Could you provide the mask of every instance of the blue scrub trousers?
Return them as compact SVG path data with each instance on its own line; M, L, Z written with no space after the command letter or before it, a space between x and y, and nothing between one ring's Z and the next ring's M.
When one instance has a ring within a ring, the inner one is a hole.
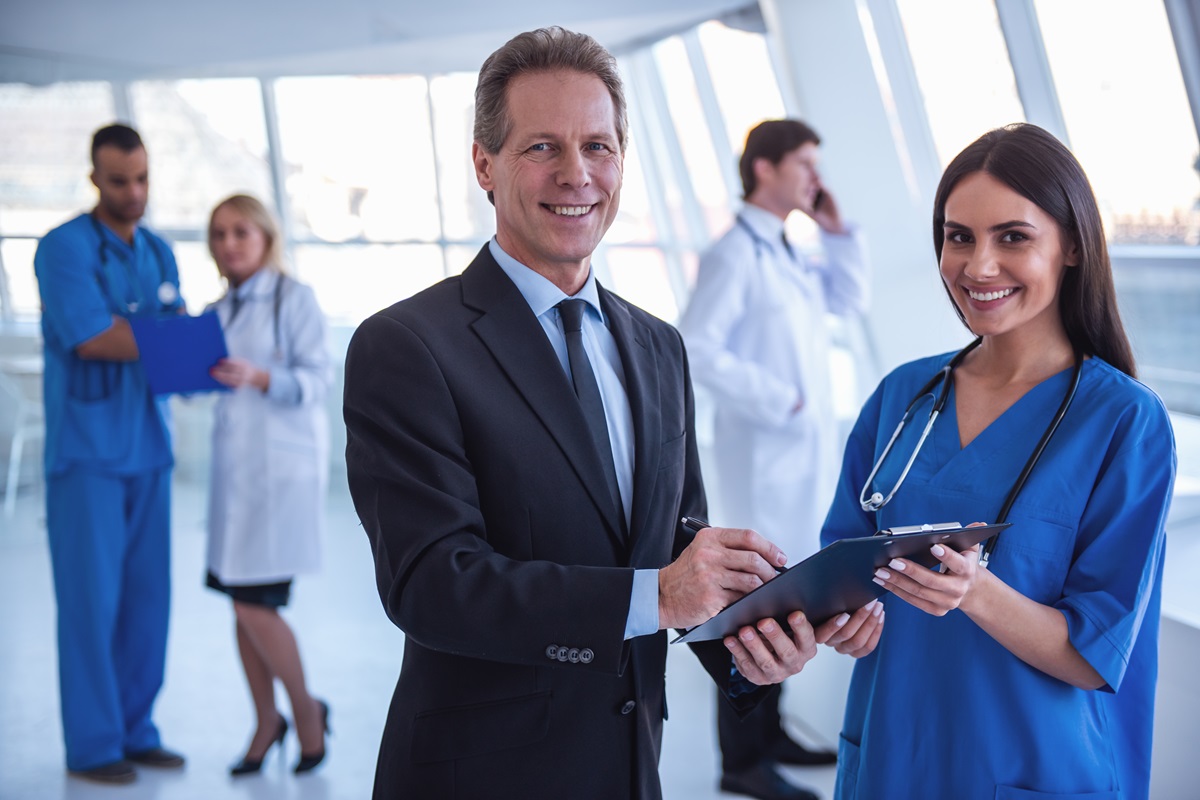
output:
M129 475L109 475L76 469L47 478L47 523L58 612L59 674L62 717L68 769L84 770L120 760L127 754L160 746L160 736L151 719L152 705L163 682L169 609L170 467Z

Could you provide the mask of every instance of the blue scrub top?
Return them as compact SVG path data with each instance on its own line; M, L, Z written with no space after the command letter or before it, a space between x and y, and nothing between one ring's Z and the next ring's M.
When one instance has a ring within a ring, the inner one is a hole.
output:
M174 313L182 309L177 264L167 243L146 229L138 226L131 246L89 214L82 214L46 234L39 243L34 261L42 303L42 327L45 354L44 395L46 418L45 467L49 476L77 467L110 474L130 474L172 465L166 399L156 399L150 392L141 363L80 359L74 348L111 327L113 314L125 317L144 314ZM169 284L174 290L160 291L162 284Z
M1017 591L1066 615L1071 643L1108 683L1099 691L1080 690L1024 664L957 609L942 617L926 614L892 595L885 595L886 623L876 651L855 664L843 727L837 798L914 798L958 800L1037 797L1148 798L1165 522L1175 474L1174 440L1166 410L1155 393L1098 358L1085 360L1075 400L1010 512L1011 527L1001 537L991 559L990 571ZM862 512L858 499L863 483L914 394L951 358L948 354L907 364L886 377L862 410L848 443L838 490L822 532L822 545L892 526L950 521L992 521L1070 385L1069 369L1034 387L966 447L960 448L953 390L908 477L891 502L878 512ZM873 489L887 494L921 432L934 399L930 395L896 444Z

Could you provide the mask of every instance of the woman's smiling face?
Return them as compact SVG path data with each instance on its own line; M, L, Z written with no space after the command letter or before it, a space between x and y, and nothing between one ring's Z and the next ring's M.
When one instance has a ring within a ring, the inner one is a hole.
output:
M939 265L942 278L971 331L980 336L995 336L1019 330L1061 337L1063 328L1057 300L1066 269L1074 267L1077 256L1077 246L1066 238L1056 220L1031 201L985 171L969 174L953 188L945 203L944 243Z

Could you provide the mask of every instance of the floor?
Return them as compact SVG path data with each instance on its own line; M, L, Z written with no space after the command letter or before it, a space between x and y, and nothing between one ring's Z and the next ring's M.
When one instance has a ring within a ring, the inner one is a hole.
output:
M384 616L374 587L371 555L344 489L335 488L330 498L324 572L297 582L287 615L298 634L313 692L331 703L329 760L314 774L296 779L289 770L299 755L295 738L288 736L284 757L272 753L259 776L232 780L226 770L242 753L251 725L251 708L236 657L229 604L202 586L204 547L204 486L177 480L174 501L173 601L166 681L155 711L165 744L186 754L189 763L181 773L144 770L136 783L125 787L97 786L65 775L59 718L54 632L55 614L40 492L35 485L20 493L14 519L0 519L0 606L9 612L0 616L0 800L213 800L358 800L369 797L380 732L402 654L403 637ZM668 666L668 701L672 716L666 725L661 771L667 799L710 800L732 797L718 793L714 698L709 679L686 650L671 648ZM789 684L784 698L788 721L798 736L827 744L835 735L849 667L848 659L826 650L806 671L805 681ZM790 777L830 797L836 770L829 768L788 768ZM790 711L796 704L807 704L806 722Z

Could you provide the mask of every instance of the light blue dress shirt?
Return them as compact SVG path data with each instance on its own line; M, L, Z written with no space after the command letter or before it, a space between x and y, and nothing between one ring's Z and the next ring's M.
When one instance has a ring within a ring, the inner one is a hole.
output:
M600 389L626 526L630 525L633 484L634 438L632 413L628 398L623 367L616 342L606 324L593 272L589 272L586 282L574 298L586 300L587 306L582 325L583 343ZM489 251L500 267L516 286L541 324L567 376L571 376L565 336L557 304L570 297L547 279L508 255L493 236L489 243ZM625 632L625 639L658 632L658 590L657 569L635 569L632 597Z

